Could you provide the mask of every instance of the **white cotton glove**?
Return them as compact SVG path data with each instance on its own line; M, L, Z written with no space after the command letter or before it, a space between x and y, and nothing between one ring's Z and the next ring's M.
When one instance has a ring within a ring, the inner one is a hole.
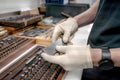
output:
M67 20L55 26L55 29L53 33L53 37L52 38L53 42L57 40L61 35L62 34L63 34L62 39L63 37L63 42L66 43L69 41L70 35L71 37L74 32L75 34L75 32L78 28L78 26L77 21L73 18L68 18Z
M64 69L69 71L74 70L76 70L88 68L92 68L93 66L91 57L89 49L89 46L81 46L83 47L71 45L69 46L58 46L57 45L56 50L65 54L61 55L52 55L54 56L50 55L46 54L47 53L42 53L41 56L46 60L52 63L58 64L64 68Z

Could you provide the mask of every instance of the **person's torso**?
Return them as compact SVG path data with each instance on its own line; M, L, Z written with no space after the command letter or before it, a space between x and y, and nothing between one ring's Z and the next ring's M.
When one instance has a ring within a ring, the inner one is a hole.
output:
M100 4L98 10L95 21L94 20L94 24L89 37L88 42L91 46L92 47L96 48L107 47L113 48L118 47L120 47L120 0L100 0Z

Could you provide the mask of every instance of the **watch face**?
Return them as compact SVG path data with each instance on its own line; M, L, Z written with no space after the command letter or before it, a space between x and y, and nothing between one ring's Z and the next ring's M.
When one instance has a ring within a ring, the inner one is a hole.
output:
M109 70L113 68L114 66L113 62L111 61L113 60L109 60L108 59L104 60L101 60L99 63L99 68L103 70Z

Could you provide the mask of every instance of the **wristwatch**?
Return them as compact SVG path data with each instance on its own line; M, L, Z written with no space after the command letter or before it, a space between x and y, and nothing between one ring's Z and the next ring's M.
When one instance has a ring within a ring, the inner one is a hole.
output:
M103 47L102 50L102 58L99 62L99 68L103 70L109 70L113 68L114 66L114 64L111 58L111 55L109 50L108 47Z

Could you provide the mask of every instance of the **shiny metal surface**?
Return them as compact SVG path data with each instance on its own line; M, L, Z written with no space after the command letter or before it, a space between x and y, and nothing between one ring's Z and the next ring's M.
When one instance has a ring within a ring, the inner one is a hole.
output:
M54 55L57 51L56 50L56 46L59 46L63 44L62 41L62 39L59 39L50 45L44 48L43 49L44 52L50 55Z

